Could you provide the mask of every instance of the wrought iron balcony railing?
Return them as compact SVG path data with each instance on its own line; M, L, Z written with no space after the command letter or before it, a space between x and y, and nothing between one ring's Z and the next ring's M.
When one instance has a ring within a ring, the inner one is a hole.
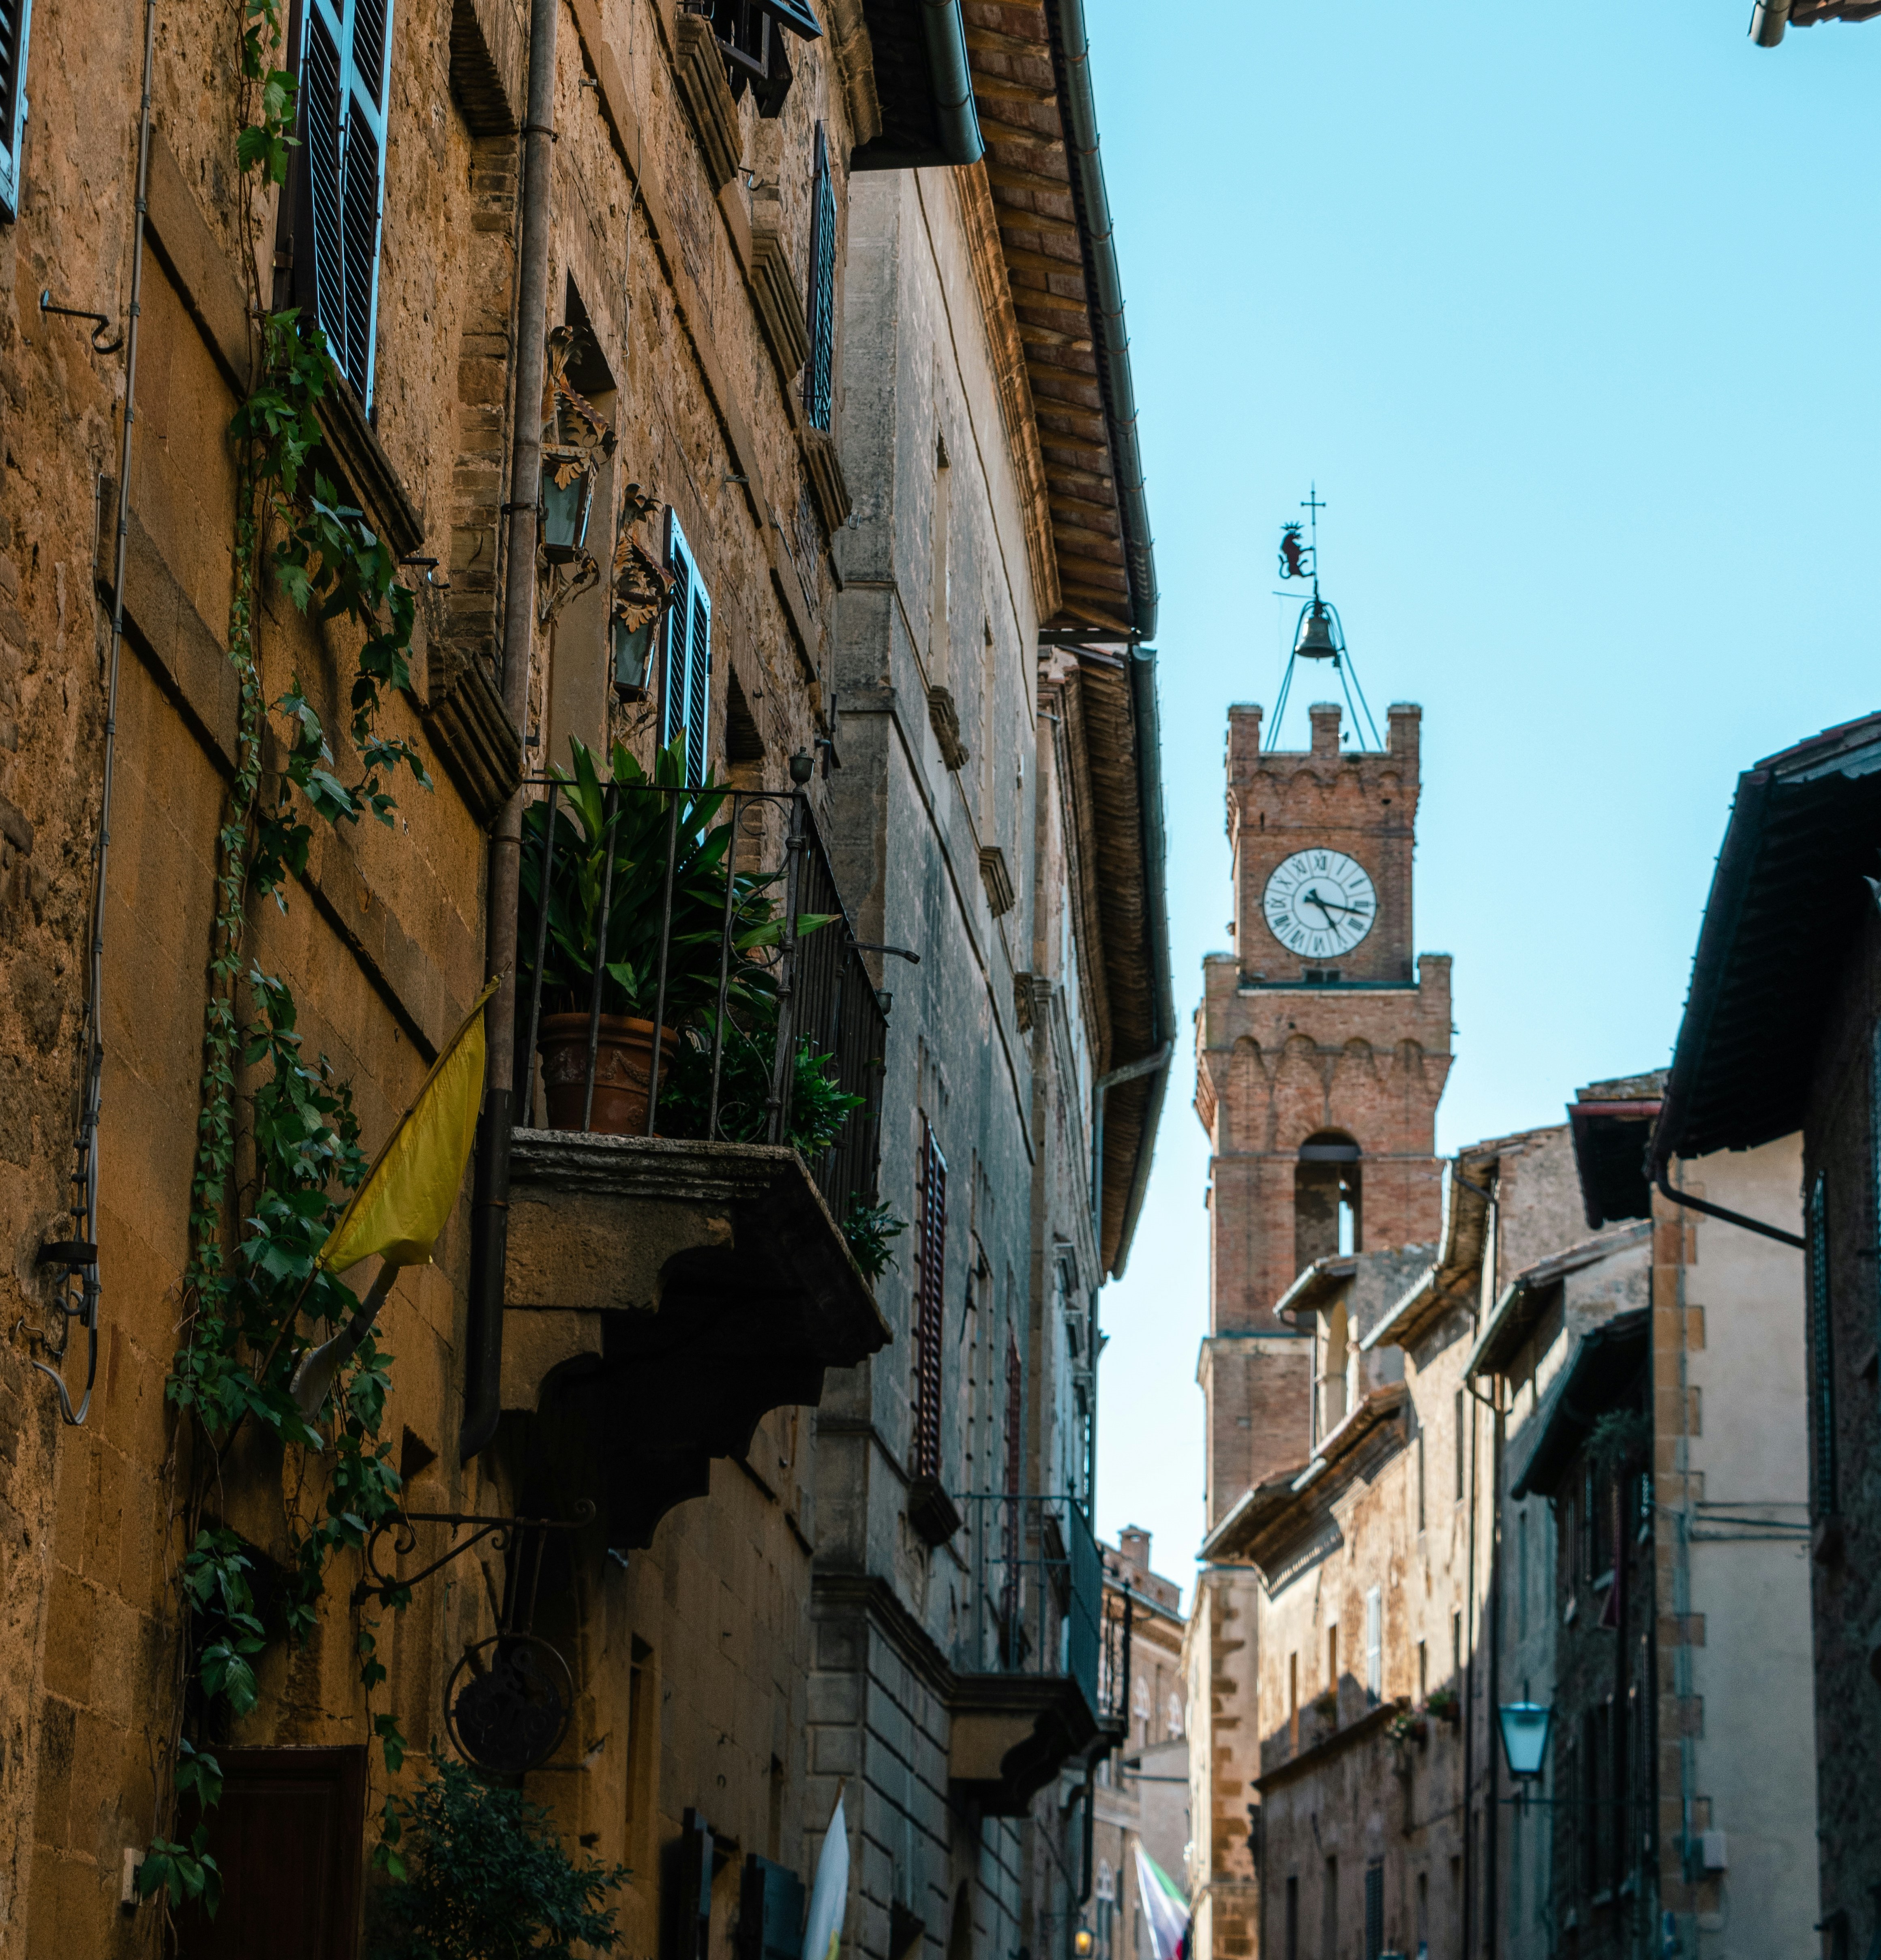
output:
M1093 1717L1099 1711L1101 1587L1100 1559L1089 1519L1079 1500L1066 1495L982 1494L955 1500L966 1523L970 1591L953 1662L960 1675L1065 1678L1077 1684Z
M589 765L583 773L539 777L525 818L519 958L519 1078L524 1126L564 1131L796 1145L837 1224L876 1203L886 1013L862 956L802 784L782 793L598 776Z

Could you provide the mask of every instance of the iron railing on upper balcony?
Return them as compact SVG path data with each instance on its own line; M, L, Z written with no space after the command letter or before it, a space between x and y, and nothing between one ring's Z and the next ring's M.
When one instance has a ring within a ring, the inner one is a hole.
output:
M1088 1515L1078 1499L1063 1495L981 1494L955 1500L968 1529L969 1592L954 1658L960 1672L1069 1677L1078 1683L1094 1713L1099 1710L1101 1590L1099 1555Z
M866 966L802 784L786 792L620 779L575 781L559 772L525 779L535 794L526 812L519 947L519 1076L525 1123L580 1131L796 1144L837 1222L876 1203L886 1021L882 1000ZM637 1030L637 1049L621 1050L622 1029Z

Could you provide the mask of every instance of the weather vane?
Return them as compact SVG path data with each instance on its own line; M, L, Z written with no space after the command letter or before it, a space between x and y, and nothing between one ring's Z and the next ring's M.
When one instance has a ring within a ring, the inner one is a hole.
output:
M1297 520L1283 525L1279 552L1279 574L1282 579L1317 579L1317 516L1319 510L1327 507L1317 498L1316 485L1311 487L1308 500L1303 500L1301 508L1309 510L1311 540L1303 541L1301 533L1309 527Z
M1283 524L1279 551L1279 574L1282 580L1311 580L1312 595L1301 608L1292 648L1276 705L1268 749L1278 748L1282 722L1297 663L1301 660L1329 661L1339 678L1352 717L1352 730L1346 739L1362 741L1368 733L1374 750L1383 746L1351 660L1336 609L1320 597L1317 572L1317 520L1319 511L1327 507L1317 495L1316 483L1300 506L1309 512L1308 520Z

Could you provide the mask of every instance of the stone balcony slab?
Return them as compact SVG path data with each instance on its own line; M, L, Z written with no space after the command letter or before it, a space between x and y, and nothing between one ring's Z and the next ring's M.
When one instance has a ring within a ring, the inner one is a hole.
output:
M519 1129L512 1138L503 1405L545 1420L563 1474L592 1483L615 1548L645 1548L661 1517L675 1504L707 1491L713 1458L743 1459L761 1416L780 1406L817 1405L828 1369L853 1367L889 1343L892 1333L801 1158L789 1147Z

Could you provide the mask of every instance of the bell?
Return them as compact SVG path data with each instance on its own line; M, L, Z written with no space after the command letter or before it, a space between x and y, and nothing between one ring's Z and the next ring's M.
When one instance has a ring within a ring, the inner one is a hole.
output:
M1294 651L1295 656L1315 659L1336 659L1341 650L1333 638L1332 615L1323 603L1316 597L1303 612Z

